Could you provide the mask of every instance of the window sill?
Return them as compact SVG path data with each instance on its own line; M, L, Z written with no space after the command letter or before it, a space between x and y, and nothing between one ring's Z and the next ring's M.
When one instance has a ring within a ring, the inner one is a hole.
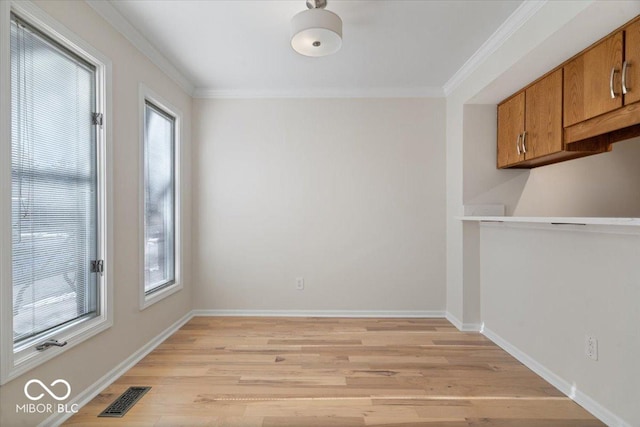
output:
M41 351L35 350L35 345L24 348L20 351L14 353L10 361L3 367L2 378L0 385L4 384L57 356L69 350L79 344L93 337L111 327L114 321L108 316L104 315L81 321L48 335L42 336L38 343L51 339L55 339L61 342L68 342L64 347L51 347L46 350Z

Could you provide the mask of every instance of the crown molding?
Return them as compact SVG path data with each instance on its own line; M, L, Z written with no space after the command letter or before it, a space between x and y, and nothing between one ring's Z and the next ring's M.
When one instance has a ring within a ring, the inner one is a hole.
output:
M108 0L85 0L87 4L91 7L120 33L140 51L146 56L169 77L183 89L188 95L192 95L194 90L194 85L159 51L136 29L132 25Z
M196 88L193 93L193 98L212 99L244 99L267 98L442 98L446 95L441 87L419 87L415 88L313 88L252 90L236 89L220 89Z
M462 66L444 85L443 89L445 96L448 96L465 80L519 29L546 4L548 0L525 0L500 26Z
M442 87L435 86L402 88L398 87L366 88L317 88L283 89L224 89L198 88L136 29L112 4L110 0L84 0L91 7L187 93L195 98L208 99L292 98L443 98L448 96L482 64L494 52L546 4L548 0L525 0Z

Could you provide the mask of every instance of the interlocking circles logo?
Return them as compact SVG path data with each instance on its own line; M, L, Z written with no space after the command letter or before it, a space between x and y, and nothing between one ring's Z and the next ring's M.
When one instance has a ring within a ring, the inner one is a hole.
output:
M37 384L54 399L60 401L67 399L71 393L71 389L70 385L67 381L62 379L58 379L52 382L49 386L53 387L58 384L64 384L66 388L66 392L63 396L58 396L41 381L37 379L32 379L26 383L24 387L24 393L27 398L33 401L37 401L41 399L44 395L44 393L40 393L40 394L36 396L32 396L29 391L29 386L32 384Z
M24 390L25 397L33 402L39 401L47 395L59 402L67 399L71 393L71 386L65 379L56 379L48 386L38 379L31 379L25 383ZM21 413L36 414L49 413L76 413L79 405L75 404L70 405L61 403L56 404L48 403L26 403L16 405L16 412Z

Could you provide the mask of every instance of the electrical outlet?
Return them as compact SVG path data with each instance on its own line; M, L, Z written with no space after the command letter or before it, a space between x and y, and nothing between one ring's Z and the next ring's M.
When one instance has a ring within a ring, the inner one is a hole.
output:
M299 290L304 290L304 278L302 277L297 277L296 280L296 289Z
M593 360L598 360L598 345L597 338L592 336L585 336L585 353L587 357Z

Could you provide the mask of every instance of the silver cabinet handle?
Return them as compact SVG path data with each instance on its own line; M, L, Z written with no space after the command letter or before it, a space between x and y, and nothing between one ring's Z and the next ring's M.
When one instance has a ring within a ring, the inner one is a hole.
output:
M526 132L527 134L526 130L522 135L522 150L525 155L527 153L526 144Z
M615 99L617 95L615 92L614 87L614 78L616 71L615 67L614 66L611 70L610 77L610 94L612 99Z
M522 134L519 134L517 140L516 145L518 156L522 155L521 154L520 145L520 140L522 136Z
M625 61L623 62L622 71L622 75L621 79L622 83L622 94L627 94L629 90L628 89L626 85L626 73L628 65L629 65L627 61Z

